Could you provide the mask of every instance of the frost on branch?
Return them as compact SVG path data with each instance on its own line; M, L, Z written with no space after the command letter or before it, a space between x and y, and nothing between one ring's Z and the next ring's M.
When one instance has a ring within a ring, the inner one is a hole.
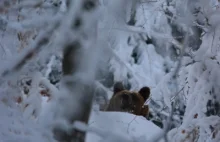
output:
M83 141L86 132L98 136L98 140L115 141L147 141L151 133L147 132L149 126L156 126L165 127L170 125L172 130L168 133L168 141L219 141L219 77L219 59L218 55L219 41L219 23L218 8L216 4L209 7L209 2L204 0L192 1L173 0L169 1L162 0L158 1L122 1L114 0L110 1L104 0L94 3L90 0L74 0L48 0L44 1L38 0L24 0L14 6L12 1L0 5L0 23L1 37L0 49L5 56L1 68L1 81L10 80L7 85L14 88L5 90L3 83L1 82L1 94L2 108L4 121L13 124L18 124L18 129L10 124L7 128L4 124L4 130L10 133L0 133L3 140L13 140L18 138L18 141L27 140L45 141L53 138L49 131L53 130L55 138L69 141L77 139ZM112 94L112 87L115 81L122 81L127 89L136 90L145 85L150 86L152 91L151 98L146 103L150 105L151 113L151 123L142 117L137 118L128 114L120 114L127 117L119 119L119 114L113 116L111 123L108 118L110 114L100 118L99 111L91 110L91 103L93 99L98 103L106 103ZM185 45L184 55L178 72L175 67ZM85 122L85 127L73 127L73 121L81 121ZM88 127L86 124L89 118L90 113L96 113L97 118L91 118ZM19 90L13 82L15 77L19 76ZM163 123L172 113L171 123ZM166 137L166 133L169 129L155 136ZM5 35L11 33L15 37L8 40ZM179 89L175 93L175 82L176 78ZM14 11L18 12L11 17L7 15ZM190 36L188 41L183 40L186 34ZM129 119L133 120L127 124L124 119ZM148 134L139 135L141 130ZM76 53L76 47L79 47L80 52ZM105 130L96 127L105 126ZM172 105L173 101L176 105L173 109ZM98 97L93 98L94 92ZM110 128L113 132L105 131ZM173 79L173 72L177 73ZM110 124L105 124L107 119ZM151 124L145 126L145 122ZM11 134L16 137L10 138ZM117 132L118 129L124 133ZM21 115L22 110L24 115ZM89 127L94 124L94 127Z
M182 123L179 127L174 129L169 132L170 139L173 141L219 141L219 135L217 132L219 128L219 94L216 92L219 92L219 62L218 41L215 37L219 37L219 23L217 19L213 20L212 18L218 10L214 8L206 1L201 0L196 4L191 6L200 6L204 7L198 13L201 15L198 17L194 17L195 21L203 19L203 28L204 34L201 38L202 42L201 46L196 50L192 52L193 56L189 57L184 57L182 62L182 66L179 74L179 78L180 86L183 86L183 93L186 103L186 107L185 112Z

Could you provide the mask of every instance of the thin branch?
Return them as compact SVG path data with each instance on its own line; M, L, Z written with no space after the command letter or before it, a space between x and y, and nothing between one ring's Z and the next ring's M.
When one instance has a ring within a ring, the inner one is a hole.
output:
M33 1L27 0L26 1L22 1L22 2L18 4L13 7L12 6L12 10L15 10L23 8L39 8L37 7L46 8L50 8L53 6L45 5L43 1L44 0L37 0Z
M56 23L49 28L46 32L44 32L37 37L36 41L31 49L28 50L20 59L16 60L14 65L8 69L4 70L1 74L0 76L3 77L4 77L10 74L11 73L18 71L22 70L21 69L27 62L28 61L38 54L43 47L45 45L49 43L50 39L50 38L52 35L54 31L54 29L56 29L59 25L58 21L57 23Z
M181 50L183 47L184 46L180 43L173 37L167 34L162 34L152 30L152 29L145 30L147 29L145 29L140 27L130 26L124 25L126 26L120 27L115 27L111 29L114 30L119 30L129 32L136 33L147 34L155 37L164 39L168 39L168 42L172 43L174 45L179 49ZM104 27L103 29L105 29Z
M187 43L189 39L189 29L185 37L184 41L184 45L181 51L181 52L178 62L176 69L175 68L173 76L172 78L174 79L174 83L175 85L177 90L178 90L177 75L179 72L181 66L182 60L184 54L185 48L186 48L188 44ZM171 103L171 107L172 105L171 109L171 113L167 123L167 125L165 129L165 133L164 138L166 142L168 142L167 134L170 128L172 120L173 114L175 103L175 101L174 101L172 102ZM175 96L179 95L178 94L178 93L177 91Z
M56 16L51 18L51 16L41 16L35 17L35 19L28 20L24 20L16 22L9 21L5 19L1 19L5 21L3 22L6 22L8 27L12 29L19 30L26 30L36 28L45 28L45 26L51 26L52 22L53 24L58 22L61 21L61 16L63 15L56 15Z

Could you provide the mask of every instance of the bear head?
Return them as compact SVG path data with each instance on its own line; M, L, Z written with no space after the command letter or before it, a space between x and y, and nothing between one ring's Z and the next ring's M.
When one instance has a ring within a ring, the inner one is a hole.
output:
M123 85L122 82L118 82L114 84L114 93L106 109L104 110L109 111L115 111L126 112L131 113L137 115L141 115L145 117L148 117L149 109L147 105L144 105L145 101L149 98L150 94L150 88L146 86L141 88L138 92L126 90Z

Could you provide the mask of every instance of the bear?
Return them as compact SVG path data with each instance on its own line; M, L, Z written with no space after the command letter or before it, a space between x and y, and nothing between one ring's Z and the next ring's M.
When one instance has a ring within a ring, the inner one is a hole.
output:
M126 90L123 85L122 82L116 82L113 87L113 95L109 102L109 103L105 109L105 111L113 111L126 112L134 114L134 115L143 116L146 118L148 118L149 114L149 107L148 105L144 105L145 101L150 97L150 88L146 86L141 88L138 92Z

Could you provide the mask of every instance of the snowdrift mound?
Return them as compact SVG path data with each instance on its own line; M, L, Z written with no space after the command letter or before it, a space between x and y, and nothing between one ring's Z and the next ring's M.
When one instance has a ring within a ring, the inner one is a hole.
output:
M162 131L162 129L161 129L151 122L147 120L144 117L122 112L107 112L93 111L90 118L89 125L90 128L98 129L98 130L103 132L103 133L107 132L106 136L102 137L97 135L97 134L92 133L88 133L87 136L86 142L99 142L109 141L109 137L112 141L120 140L119 136L120 137L126 138L129 140L136 139L145 141L150 139Z

